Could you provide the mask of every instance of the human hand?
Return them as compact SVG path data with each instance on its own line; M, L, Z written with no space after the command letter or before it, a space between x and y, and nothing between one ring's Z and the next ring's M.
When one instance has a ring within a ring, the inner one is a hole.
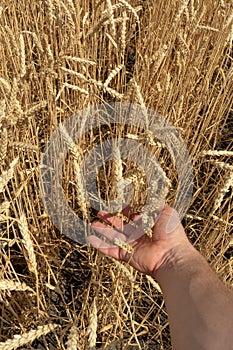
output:
M191 246L187 238L177 212L172 208L166 205L157 215L157 220L152 229L152 238L149 237L143 232L141 214L136 214L128 215L129 208L122 211L124 215L128 216L134 225L127 224L123 226L122 219L103 211L99 211L98 217L106 223L96 222L92 223L92 228L112 242L116 239L128 244L128 246L132 248L132 253L121 247L112 245L93 235L88 237L88 242L100 252L115 259L128 262L137 270L146 274L154 276L160 266L170 262L170 257L174 256L176 250L187 245ZM107 224L112 226L110 227L105 225Z

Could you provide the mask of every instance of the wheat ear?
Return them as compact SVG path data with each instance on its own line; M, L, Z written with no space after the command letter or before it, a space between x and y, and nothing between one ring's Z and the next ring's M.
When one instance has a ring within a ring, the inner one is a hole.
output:
M14 172L15 167L19 159L17 156L16 160L15 158L10 165L9 169L3 172L2 173L0 177L0 193L4 191L6 186L11 179L13 178Z
M216 199L215 200L213 208L212 215L220 208L223 201L224 197L233 185L233 170L231 169L232 170L228 173L226 175L224 179L225 181L224 185L220 190Z
M30 232L28 226L26 217L24 213L20 216L20 217L18 222L21 234L22 234L23 239L23 243L27 252L28 256L28 264L29 270L35 274L36 277L37 275L37 265L36 258L33 245L33 241L32 241Z
M1 133L0 140L0 159L2 162L5 158L7 153L8 137L7 129L5 128L4 128Z
M97 330L98 323L97 314L96 299L94 298L91 308L90 313L89 323L88 330L88 342L89 350L95 350L96 348Z
M40 336L45 335L55 330L60 325L56 324L47 324L49 325L40 326L36 329L35 330L31 330L27 333L20 334L14 335L13 339L9 339L5 342L1 342L0 345L0 350L13 350L32 342L40 337Z
M5 280L0 280L0 290L18 291L33 291L30 287L25 284L27 283L15 281L11 280L3 279Z
M69 350L77 350L78 348L79 335L80 333L78 329L74 324L70 329L70 330L66 344L66 349Z
M124 66L125 65L121 64L120 65L115 68L115 69L111 71L108 77L104 83L103 86L105 88L107 88L112 79L121 71Z

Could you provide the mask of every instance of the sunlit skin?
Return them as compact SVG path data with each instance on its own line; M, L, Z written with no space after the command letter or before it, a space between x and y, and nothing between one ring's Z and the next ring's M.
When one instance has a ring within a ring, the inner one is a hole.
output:
M128 242L133 248L133 252L129 253L123 249L103 241L94 235L88 237L88 242L103 254L128 263L140 272L150 275L158 281L162 289L169 317L172 343L175 350L199 350L203 349L214 350L233 350L233 293L225 287L203 257L192 245L189 241L176 211L167 205L157 213L157 219L152 230L152 239L144 234L141 223L141 217L139 213L129 216L129 208L124 209L123 213L135 223L137 227L127 225L123 226L121 219L101 210L98 215L101 221L94 222L91 227L112 242L114 238L119 238L123 241Z

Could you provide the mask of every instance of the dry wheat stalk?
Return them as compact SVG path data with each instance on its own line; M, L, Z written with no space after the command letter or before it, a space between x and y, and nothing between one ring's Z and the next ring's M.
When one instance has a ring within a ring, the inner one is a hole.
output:
M9 181L13 178L14 172L15 167L19 159L18 157L12 161L10 165L9 169L3 172L2 173L0 177L0 193L4 191L6 186Z
M22 79L26 74L26 68L25 51L25 44L23 34L20 34L19 40L20 48L20 75Z
M215 200L212 212L212 215L220 208L223 201L224 197L233 185L233 171L231 168L231 171L225 175L224 180L224 185L220 190L218 194L216 199Z
M5 128L1 131L0 136L0 161L3 161L5 158L7 153L8 137L7 129Z
M78 349L79 335L80 333L78 329L74 324L70 329L69 335L67 340L66 347L67 350L76 350Z
M3 11L3 8L4 7L0 6L0 19L2 14Z
M0 280L0 290L20 291L33 291L30 287L25 284L27 283L15 281L11 280L3 279L5 280Z
M38 275L37 270L37 265L36 258L33 245L33 241L32 241L30 232L28 226L26 217L24 213L23 212L18 221L20 231L22 235L23 239L23 243L27 252L28 256L29 263L28 265L29 271L33 272L35 275L36 276Z
M1 203L0 206L0 213L4 212L2 211L7 211L10 207L10 202L9 201L5 201Z
M97 314L96 299L94 298L91 308L90 313L88 329L87 328L88 336L88 342L89 350L95 350L96 348L97 330L98 323Z
M32 342L40 337L40 336L45 335L49 333L54 331L60 325L56 324L47 324L49 325L40 326L36 329L35 330L31 330L27 333L20 334L14 335L13 339L9 339L5 342L1 342L0 345L0 350L13 350Z
M125 65L121 64L119 65L115 68L115 69L111 71L108 77L104 83L103 86L104 89L106 89L113 78L121 71L124 66Z

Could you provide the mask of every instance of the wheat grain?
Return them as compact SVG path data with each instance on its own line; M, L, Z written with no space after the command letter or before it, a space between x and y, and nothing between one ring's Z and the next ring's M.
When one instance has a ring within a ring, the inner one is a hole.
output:
M38 275L37 270L37 265L36 258L33 245L33 241L32 241L30 232L28 226L26 217L24 213L23 212L18 221L20 231L22 235L23 239L23 243L27 252L28 256L29 264L28 263L29 270L35 274L36 277Z
M116 75L121 71L124 66L125 65L121 64L120 65L115 68L115 69L111 71L108 77L104 83L103 86L104 90L105 89L107 88L109 84Z
M76 350L78 349L79 335L80 333L78 329L74 324L70 329L69 335L67 340L66 347L67 350Z
M95 350L96 348L97 330L98 323L97 314L96 299L94 298L91 308L90 313L88 329L87 328L88 336L88 342L89 350Z
M26 68L25 51L25 46L23 34L20 34L19 40L20 46L20 75L22 79L26 74Z
M15 167L19 159L18 157L12 161L10 165L9 169L3 172L2 173L0 177L0 193L2 193L5 189L5 188L9 181L13 178Z
M60 325L56 324L49 324L42 326L38 326L38 328L34 330L31 330L27 333L20 334L14 335L13 339L9 339L5 342L1 342L0 345L0 350L13 350L32 342L42 336L54 331Z
M25 284L27 283L15 281L11 280L3 279L5 280L0 279L0 290L18 291L33 291L30 287Z

